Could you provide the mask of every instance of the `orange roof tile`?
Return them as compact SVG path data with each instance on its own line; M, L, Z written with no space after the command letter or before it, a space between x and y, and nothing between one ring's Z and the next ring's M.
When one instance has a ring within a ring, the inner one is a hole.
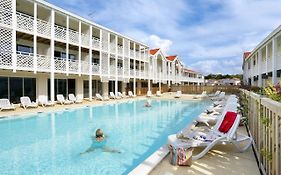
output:
M167 56L166 59L170 61L174 61L177 56L178 55L173 55L175 56Z
M251 53L252 52L244 52L243 57L243 59L247 59L248 57Z
M190 69L184 68L183 67L183 71L196 73L196 71Z
M156 49L154 49L150 50L150 54L153 55L154 55L161 49L158 48Z

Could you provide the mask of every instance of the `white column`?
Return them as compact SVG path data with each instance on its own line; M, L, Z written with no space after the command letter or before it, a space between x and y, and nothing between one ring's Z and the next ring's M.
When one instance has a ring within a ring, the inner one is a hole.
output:
M277 60L276 61L277 57L277 39L275 36L272 40L272 84L274 84L274 86L277 82L276 66Z
M118 39L116 35L115 36L115 95L117 95L118 89L118 71L117 67L118 63L118 56L117 51L118 53L117 49L118 49L117 45L118 43Z
M151 91L151 82L149 78L148 81L148 91Z
M102 82L102 92L104 97L107 97L108 95L108 82Z
M33 27L34 31L33 40L33 56L34 54L33 63L34 73L37 73L37 4L38 3L34 2L34 23Z
M90 42L89 47L90 45L89 54L89 100L92 101L92 26L90 26L90 35L89 33L90 37Z
M16 31L17 25L16 8L16 0L12 0L12 60L13 72L16 72L17 64L17 55L16 50L17 52L16 45Z
M262 50L260 50L262 49L258 50L258 57L257 62L258 66L257 64L258 68L258 86L261 87L262 87L262 77L261 79L262 71Z
M133 81L134 91L134 95L136 95L136 60L135 59L136 55L134 54L136 54L135 49L135 42L133 45L133 50L134 52L133 57L134 71L134 75L133 79L134 77Z
M79 41L78 56L78 60L79 58L78 63L78 68L79 76L81 76L81 22L79 19Z
M51 40L50 44L51 52L51 70L50 79L51 97L51 101L54 102L55 100L55 82L54 80L55 76L54 72L55 67L54 62L54 46L55 48L54 43L55 45L54 41L55 29L54 31L55 19L55 13L53 9L51 11Z
M159 82L159 90L161 93L161 82Z
M108 31L108 48L107 46L108 49L107 51L108 55L108 59L107 57L108 61L108 73L107 74L109 78L110 74L110 34Z
M66 73L68 77L69 74L69 16L67 16L66 19Z

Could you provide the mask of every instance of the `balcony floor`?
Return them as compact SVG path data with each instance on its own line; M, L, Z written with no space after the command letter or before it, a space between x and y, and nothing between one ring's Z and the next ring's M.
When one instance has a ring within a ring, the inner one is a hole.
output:
M202 158L196 161L193 161L192 167L180 166L172 166L169 161L170 161L170 155L166 156L155 168L149 175L239 175L256 175L260 174L256 161L252 148L251 148L246 151L242 153L238 152L233 145L218 145L206 155ZM239 132L247 134L245 127L240 127ZM196 153L202 149L195 149L193 153L198 154Z

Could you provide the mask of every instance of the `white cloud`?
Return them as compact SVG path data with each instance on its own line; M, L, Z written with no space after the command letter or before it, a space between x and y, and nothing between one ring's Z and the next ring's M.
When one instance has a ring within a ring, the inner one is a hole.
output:
M161 48L162 51L164 55L167 55L168 52L169 54L170 48L173 43L171 40L165 39L161 39L159 36L155 35L150 35L150 36L144 39L143 42L147 43L151 48Z

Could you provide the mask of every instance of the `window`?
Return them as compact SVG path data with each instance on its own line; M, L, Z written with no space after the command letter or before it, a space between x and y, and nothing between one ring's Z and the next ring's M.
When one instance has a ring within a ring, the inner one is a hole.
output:
M99 59L97 58L92 58L92 63L97 64L99 64Z
M0 85L1 83L0 90L0 98L4 98L8 99L9 98L8 95L8 77L0 77Z
M256 63L256 59L253 59L253 64L255 67Z
M17 44L17 52L26 53L26 54L31 53L33 53L33 47L22 45Z
M75 94L76 87L75 86L75 79L55 79L54 81L55 97L55 99L57 94L62 94L66 98L69 96L67 95L71 93ZM51 92L50 79L48 79L48 94L49 100L51 96Z
M65 52L55 51L54 53L54 57L56 57L66 59L66 53ZM77 57L73 54L69 54L69 60L75 60L76 58Z
M14 77L10 77L9 80L9 87L10 97L10 101L13 103L20 103L20 97L24 96L23 95L23 78Z
M31 100L34 101L36 100L36 79L34 78L26 78L22 79L24 80L24 96L26 96L30 97Z
M68 94L73 93L71 94L75 94L75 88L76 90L75 85L75 79L68 79L68 84L67 82L68 90Z
M89 95L89 81L88 80L84 80L83 83L83 89L84 97L88 97ZM96 94L92 94L93 96Z

